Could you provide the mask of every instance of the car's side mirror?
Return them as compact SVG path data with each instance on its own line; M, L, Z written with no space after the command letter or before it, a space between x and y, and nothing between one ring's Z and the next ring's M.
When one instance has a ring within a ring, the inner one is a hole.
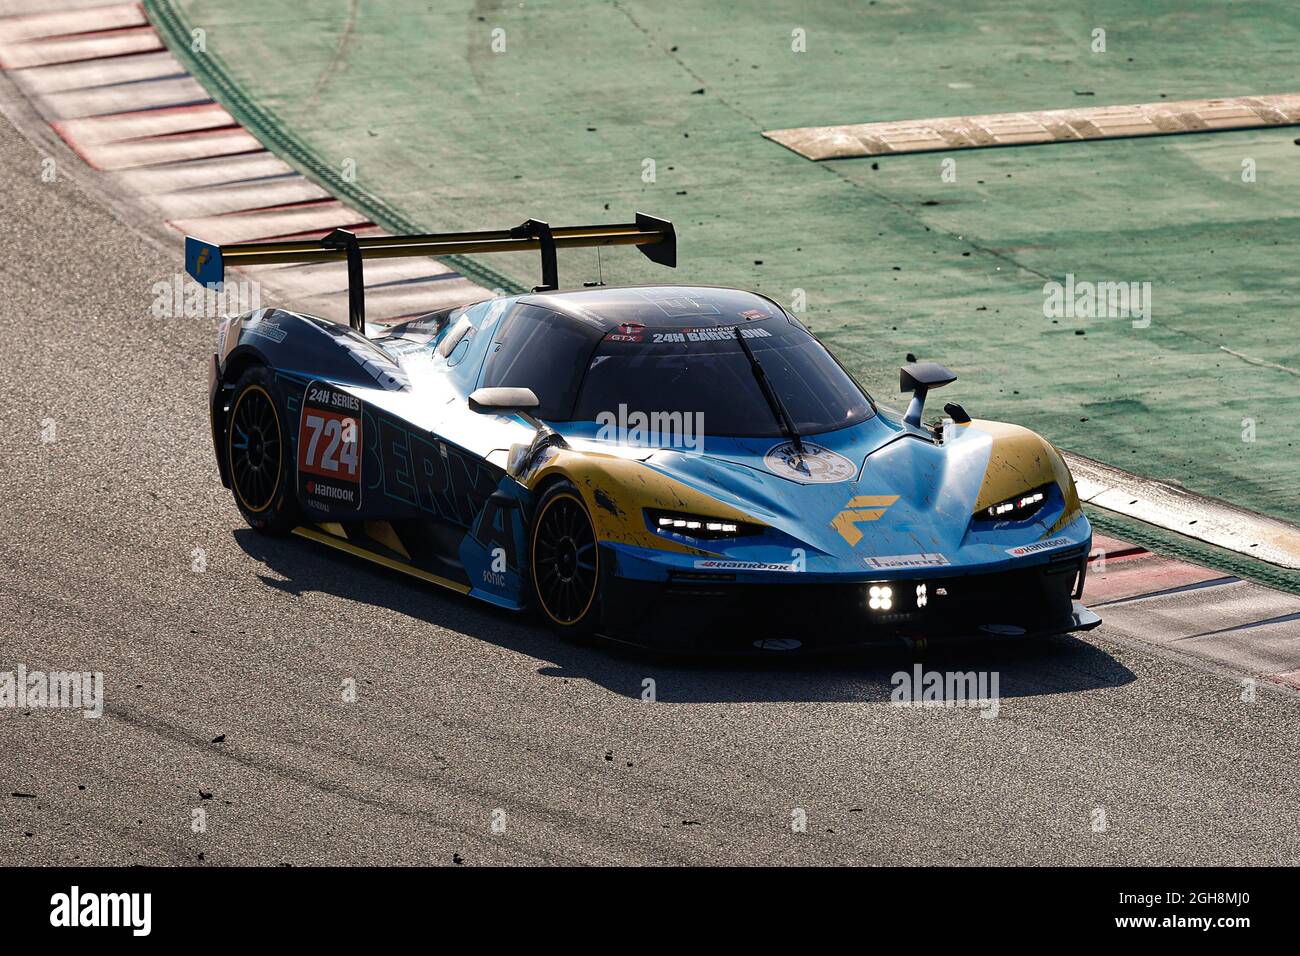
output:
M525 387L486 387L475 390L469 397L469 406L476 411L507 412L526 412L538 407L540 402L533 390Z
M474 411L516 412L536 430L532 440L528 445L518 444L511 447L507 461L507 473L521 482L545 449L551 446L566 446L563 437L533 415L532 410L537 408L541 402L530 388L508 387L486 387L475 390L469 397L469 405Z
M957 376L945 366L932 362L916 362L900 367L900 392L912 392L912 399L903 419L905 423L916 428L921 428L921 420L925 399L929 390L947 385L956 380Z

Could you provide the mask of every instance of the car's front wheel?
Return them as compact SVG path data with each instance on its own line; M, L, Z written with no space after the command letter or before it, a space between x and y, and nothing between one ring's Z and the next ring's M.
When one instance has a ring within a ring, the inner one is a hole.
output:
M226 423L226 451L232 490L236 503L248 524L256 530L273 535L287 533L299 522L287 431L284 426L278 388L270 371L257 365L244 371L236 383Z
M593 632L599 623L602 570L593 522L578 489L569 482L561 482L550 487L543 495L538 505L532 528L530 550L530 574L536 603L552 627L569 634L584 635Z

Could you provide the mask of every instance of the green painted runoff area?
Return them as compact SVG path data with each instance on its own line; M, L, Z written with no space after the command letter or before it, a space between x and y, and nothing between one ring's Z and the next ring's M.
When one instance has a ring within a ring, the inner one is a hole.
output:
M1289 2L1105 2L1057 4L1011 0L954 5L940 0L694 3L665 0L495 3L377 0L146 0L151 15L190 69L258 136L387 228L439 231L502 227L537 217L558 225L626 221L636 209L675 221L681 266L670 273L625 248L602 256L606 282L672 281L751 287L794 307L878 398L897 403L897 368L908 353L949 364L960 380L935 398L961 401L973 415L1025 423L1068 450L1300 523L1300 329L1295 312L1300 256L1300 127L813 163L761 137L775 128L1299 91L1300 20ZM1149 315L1045 317L1045 283L1135 282ZM536 256L510 255L462 265L479 281L515 288L538 282ZM593 251L561 253L562 283L596 278ZM202 28L206 53L178 45Z

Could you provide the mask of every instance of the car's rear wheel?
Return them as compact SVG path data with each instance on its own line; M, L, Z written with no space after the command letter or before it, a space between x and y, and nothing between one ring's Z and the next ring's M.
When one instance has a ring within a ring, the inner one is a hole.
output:
M578 490L567 481L549 487L539 502L531 533L530 561L533 592L537 604L550 624L563 632L575 635L589 634L596 629L599 620L602 571L594 525Z
M287 433L281 410L283 406L272 374L266 368L258 366L247 369L237 381L226 422L226 449L233 494L237 505L248 524L256 530L270 534L285 534L298 523L298 517Z

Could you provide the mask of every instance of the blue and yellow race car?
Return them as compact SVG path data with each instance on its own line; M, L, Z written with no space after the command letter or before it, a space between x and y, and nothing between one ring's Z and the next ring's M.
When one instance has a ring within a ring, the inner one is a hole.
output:
M318 241L218 245L186 239L187 271L203 285L221 283L228 266L343 260L349 269L350 326L268 307L224 321L210 369L210 421L221 477L250 526L270 534L292 533L506 608L535 610L556 629L681 650L819 649L950 637L1040 635L1088 629L1101 621L1079 603L1092 536L1063 456L1041 436L1015 425L973 419L953 403L938 422L923 421L926 394L956 377L939 364L913 362L900 370L911 403L903 415L881 408L795 316L766 296L723 287L666 286L558 288L556 249L633 244L656 263L676 266L673 224L640 213L632 224L555 228L534 220L503 231L363 238L339 230ZM544 281L531 294L499 296L383 327L365 323L363 261L392 256L474 254L532 249L541 252Z

